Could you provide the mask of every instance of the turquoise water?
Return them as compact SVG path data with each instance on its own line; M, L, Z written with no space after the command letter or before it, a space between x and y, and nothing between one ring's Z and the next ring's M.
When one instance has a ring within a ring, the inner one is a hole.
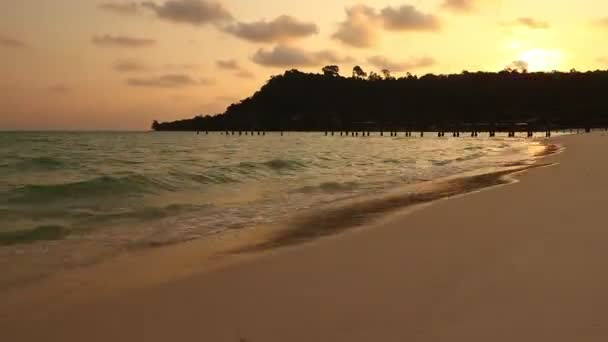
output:
M540 141L521 138L436 138L429 134L425 137L327 137L316 133L256 136L199 135L188 133L0 133L0 262L10 263L11 258L45 259L52 264L48 268L93 262L126 250L181 242L239 229L254 229L258 226L285 222L296 213L312 215L326 205L353 198L363 199L409 184L424 182L476 170L495 170L507 165L531 162L543 148Z

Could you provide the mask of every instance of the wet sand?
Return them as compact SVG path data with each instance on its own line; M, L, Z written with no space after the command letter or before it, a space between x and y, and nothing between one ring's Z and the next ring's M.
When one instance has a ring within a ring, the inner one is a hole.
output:
M599 133L556 138L566 147L565 152L547 157L543 162L557 165L532 169L517 176L521 182L436 202L410 213L394 216L368 229L360 229L291 248L274 250L260 257L242 261L216 270L106 296L97 296L103 285L80 288L80 296L97 298L64 306L74 288L50 301L29 301L26 295L4 294L3 303L19 301L21 310L0 310L0 332L6 341L407 341L604 341L608 339L608 233L605 215L608 195L608 158L602 153L608 144L608 136ZM124 266L134 272L173 267L171 250L167 249L162 256ZM111 282L114 268L99 274L101 285Z

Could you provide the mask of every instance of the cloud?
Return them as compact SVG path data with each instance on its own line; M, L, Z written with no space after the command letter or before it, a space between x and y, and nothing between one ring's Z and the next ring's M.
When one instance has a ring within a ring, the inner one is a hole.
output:
M527 17L521 17L512 22L504 23L503 26L521 26L526 27L532 29L549 29L551 25L547 22L537 20L533 18Z
M255 78L254 74L247 70L243 69L237 61L233 59L228 60L220 60L216 61L216 65L221 69L230 71L234 71L234 76L239 78L243 78L250 79Z
M122 59L114 62L113 65L113 69L118 72L125 73L132 73L152 71L166 72L168 71L172 72L188 70L195 70L199 68L199 66L194 64L170 64L158 65L154 66L148 65L140 61L133 59Z
M440 28L440 22L438 18L431 14L426 14L419 11L414 6L406 5L399 7L386 7L379 11L371 7L359 4L346 9L346 20L340 23L338 29L332 36L332 38L352 47L365 48L375 45L378 37L378 31L381 29L400 32L407 31L438 31Z
M116 71L124 73L137 72L141 72L149 70L149 67L138 61L134 60L117 60L113 65L113 69Z
M284 45L280 45L269 51L261 49L252 57L252 61L257 64L268 67L303 67L318 66L330 63L344 63L353 61L352 57L340 57L334 52L329 50L325 50L314 52L309 52L302 49Z
M219 3L205 0L170 0L161 5L151 2L142 2L142 6L151 10L160 18L177 23L185 23L199 26L207 24L218 24L232 19L231 13Z
M368 58L368 62L374 66L380 69L387 69L393 72L403 72L418 69L429 67L435 65L436 61L430 57L424 57L411 59L407 61L401 62L396 62L389 59L383 56L375 56Z
M72 89L69 87L63 84L55 84L57 85L50 86L48 89L50 92L58 94L64 94L69 93Z
M453 12L464 13L468 12L472 12L475 8L475 0L445 0L442 5L443 8Z
M225 28L225 32L229 33L239 38L253 42L263 43L280 42L284 42L307 37L318 33L319 29L317 25L313 23L300 21L290 16L284 15L270 21L265 20L249 23L238 22Z
M173 70L196 70L200 68L200 66L196 64L165 64L164 67L164 69Z
M213 84L213 81L208 79L202 79L197 81L189 76L182 74L168 74L157 77L149 78L131 78L127 80L127 84L131 86L142 87L170 88L181 88L189 86L206 85Z
M410 5L405 5L398 8L388 7L384 8L380 13L385 29L393 31L436 31L440 29L440 23L437 17L433 15L420 12L414 7Z
M369 47L374 45L377 39L377 34L376 30L378 25L378 17L374 8L364 5L357 5L346 9L346 20L340 23L337 31L332 36L332 38L350 46L361 48Z
M103 36L94 36L92 39L92 43L98 46L103 47L122 47L135 48L148 47L156 44L156 41L152 39L140 38L125 36L119 36L105 35Z
M216 64L219 68L229 70L240 70L240 67L237 61L232 59L233 60L220 60L216 61Z
M139 11L139 5L134 2L103 2L98 7L100 9L118 14L125 15L136 15Z
M245 70L241 70L235 73L235 77L247 79L251 79L255 78L255 74L252 73L252 72Z
M27 46L25 43L19 40L0 35L0 47L12 48L15 49L26 48Z

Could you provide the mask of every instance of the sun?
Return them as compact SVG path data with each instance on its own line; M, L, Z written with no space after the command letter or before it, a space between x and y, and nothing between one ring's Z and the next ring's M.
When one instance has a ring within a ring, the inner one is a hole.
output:
M549 71L558 70L561 66L563 62L564 58L562 51L557 50L549 50L537 48L533 49L527 50L521 52L518 59L526 63L528 67L528 71L532 72Z

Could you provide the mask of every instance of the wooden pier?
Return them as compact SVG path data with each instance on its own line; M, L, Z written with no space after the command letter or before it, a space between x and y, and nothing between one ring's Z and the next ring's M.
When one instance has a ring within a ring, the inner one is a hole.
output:
M531 138L544 136L548 138L554 135L554 133L589 133L595 130L608 131L608 128L600 127L570 128L553 126L547 127L487 127L484 129L477 127L463 127L461 128L449 127L444 128L435 126L425 129L417 127L408 128L397 130L387 130L383 129L377 130L366 129L356 130L329 130L318 132L313 131L267 130L240 129L220 130L201 130L195 131L197 136L204 132L205 137L213 133L229 136L265 136L268 134L275 134L283 136L289 133L319 133L326 137L335 137L339 135L341 137L383 137L387 136L392 137L414 137L414 132L419 132L416 135L422 138L428 135L432 137L434 133L439 138L445 138L448 132L452 138L460 138L461 136L473 138L485 137L494 138L499 134L508 138L523 137Z

